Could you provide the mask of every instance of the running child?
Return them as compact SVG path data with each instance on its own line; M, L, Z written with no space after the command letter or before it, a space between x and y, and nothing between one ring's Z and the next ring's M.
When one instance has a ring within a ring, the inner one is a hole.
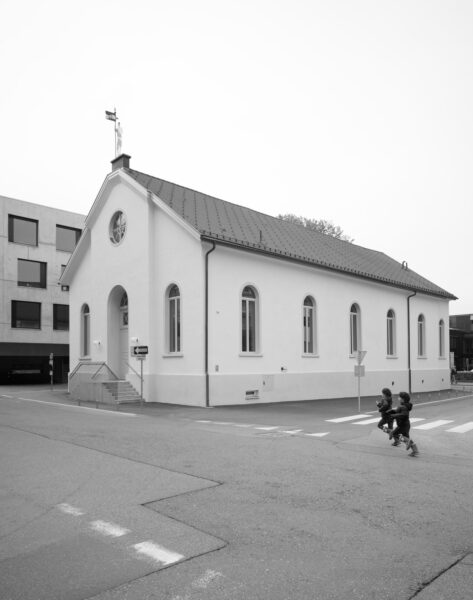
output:
M417 446L409 436L410 428L410 423L409 414L413 406L411 402L409 394L405 392L400 392L399 397L399 406L388 411L396 420L397 426L389 435L389 439L394 438L393 446L398 446L402 439L406 444L406 450L412 449L409 456L417 456L419 453Z

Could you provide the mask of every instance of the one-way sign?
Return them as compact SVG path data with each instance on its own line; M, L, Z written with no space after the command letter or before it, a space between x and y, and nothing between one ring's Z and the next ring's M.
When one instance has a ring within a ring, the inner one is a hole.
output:
M131 356L143 356L148 354L148 346L132 346L131 349Z

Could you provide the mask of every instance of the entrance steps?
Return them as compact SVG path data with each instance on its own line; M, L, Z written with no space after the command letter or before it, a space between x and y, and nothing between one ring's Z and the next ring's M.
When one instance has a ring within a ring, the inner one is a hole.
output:
M134 404L141 403L141 399L140 395L128 381L124 380L119 380L115 381L103 382L103 394L102 401L107 404L114 404L118 405L123 404Z

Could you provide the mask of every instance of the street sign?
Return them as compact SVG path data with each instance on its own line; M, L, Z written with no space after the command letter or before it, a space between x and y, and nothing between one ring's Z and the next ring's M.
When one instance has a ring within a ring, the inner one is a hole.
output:
M148 346L132 346L131 349L131 356L138 357L143 357L148 354Z
M365 356L367 352L368 351L358 350L357 353L357 364L360 365L361 365Z
M354 368L354 375L358 377L362 377L365 376L365 366L363 365L355 365Z

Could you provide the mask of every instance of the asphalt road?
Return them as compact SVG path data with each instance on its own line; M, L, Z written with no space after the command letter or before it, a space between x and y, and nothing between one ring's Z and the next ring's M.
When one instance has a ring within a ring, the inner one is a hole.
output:
M472 474L473 462L473 396L468 392L414 397L412 435L420 448L420 457L410 458L403 447L393 448L373 421L377 415L373 399L363 399L359 413L356 399L204 409L159 404L115 410L74 405L62 389L2 387L0 391L0 600L149 600L306 600L409 600L472 600L473 566Z

